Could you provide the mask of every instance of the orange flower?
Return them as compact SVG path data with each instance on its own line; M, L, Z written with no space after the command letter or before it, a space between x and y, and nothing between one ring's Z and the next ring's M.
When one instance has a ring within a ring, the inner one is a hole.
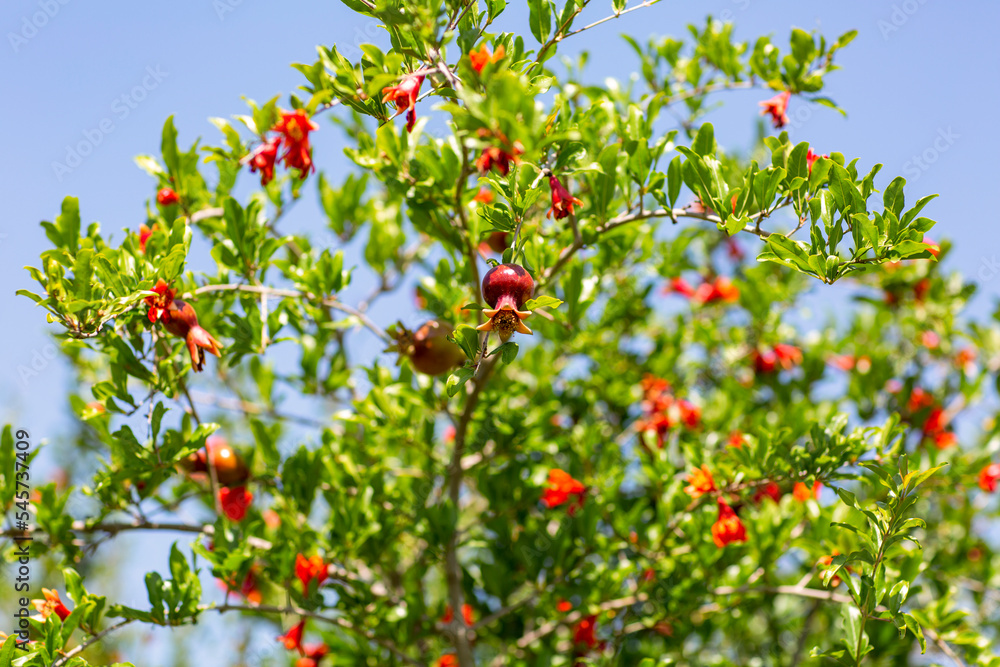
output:
M408 132L412 131L416 119L415 114L415 106L424 77L422 74L406 74L398 85L383 88L382 104L391 103L395 105L397 116L405 111L407 122L406 126Z
M317 667L321 659L329 653L329 647L324 643L318 644L311 644L304 647L304 657L299 658L296 663L296 667Z
M159 190L156 197L157 203L162 206L169 206L178 203L179 197L177 193L172 189L167 187Z
M569 516L573 516L579 508L583 506L586 487L561 469L551 469L548 478L548 486L545 490L541 500L550 509L566 503L572 496L576 496L576 500L568 509Z
M555 219L563 219L574 213L574 205L579 206L583 205L582 201L572 196L568 190L555 175L549 175L549 183L551 191L551 197L552 205L546 217L551 218L554 214Z
M473 199L475 201L482 204L489 204L493 202L495 198L491 189L486 187L481 187Z
M487 64L499 62L505 56L505 50L503 45L498 46L495 52L491 55L485 43L480 46L478 51L474 49L469 52L469 59L472 67L479 75Z
M166 312L172 305L174 300L175 290L169 288L169 286L164 280L159 279L152 290L156 296L147 296L144 300L149 307L147 314L148 319L152 323L156 323Z
M753 497L753 503L759 503L765 498L771 498L775 503L779 502L782 495L781 487L775 482L771 481L766 484L758 488Z
M309 590L309 585L311 581L315 579L317 583L317 588L322 585L328 575L328 567L320 555L316 555L306 558L303 554L299 553L296 557L295 568L295 574L302 584L303 594L307 594Z
M470 604L466 603L462 608L464 622L468 626L472 626L474 623L474 610ZM450 605L447 605L441 620L442 623L447 624L451 623L454 619L454 614Z
M742 448L744 441L744 437L742 433L738 430L731 432L728 441L728 446L736 448Z
M801 350L796 346L785 344L776 344L773 348L779 362L784 369L788 370L794 366L802 363L803 357Z
M811 488L802 482L799 482L794 485L793 492L793 496L795 499L803 502L807 500L817 498L819 490L822 485L819 481L814 481L814 482Z
M948 417L942 408L938 407L934 407L927 416L922 427L924 434L932 437L944 430L948 422Z
M155 223L150 227L148 227L144 224L140 225L139 232L139 251L144 254L145 252L146 243L153 233L157 228Z
M62 603L58 591L44 588L42 588L44 599L40 600L32 600L32 604L40 614L43 621L49 617L54 612L61 620L65 620L71 613L69 609Z
M977 357L977 351L973 348L964 348L957 353L955 357L955 366L958 368L963 369L974 362Z
M1000 479L1000 464L994 463L983 468L979 476L979 485L982 490L989 492L994 492L997 487L997 480Z
M573 607L572 603L568 601L564 600L560 600L556 606L557 611L564 613L570 611Z
M224 513L230 520L239 522L243 520L254 496L243 486L239 486L231 489L227 487L221 487L218 492L219 500Z
M733 509L720 497L718 503L718 517L711 529L713 540L717 547L722 548L733 542L747 542L746 529Z
M438 663L438 667L458 667L459 663L455 654L445 654L439 659Z
M645 397L649 399L662 395L670 390L670 384L665 379L659 378L647 372L639 383L642 389Z
M957 437L954 431L944 430L934 434L933 437L934 443L937 448L941 450L957 445Z
M923 408L932 406L936 402L930 393L919 387L915 387L912 391L908 400L907 407L909 412L917 412Z
M817 565L825 569L832 566L833 558L839 554L839 551L835 551L831 554L822 557L817 561ZM839 586L842 580L838 575L834 575L829 582L831 587L835 587ZM849 571L850 571L850 568L844 568Z
M185 339L194 371L199 372L203 370L204 364L204 352L206 351L220 358L222 345L215 338L199 325L197 316L193 308L184 301L173 299L171 290L171 302L168 308L162 315L164 326L169 333ZM149 314L152 322L153 312L152 307ZM151 297L147 297L147 302Z
M278 637L278 641L282 642L284 646L287 650L297 650L301 655L305 656L305 651L302 644L302 640L306 619L302 619L299 623L291 628L283 635Z
M717 490L713 477L707 465L703 465L699 468L694 468L689 474L687 478L688 486L683 490L693 498L697 498Z
M765 101L758 103L762 108L761 115L770 115L774 128L779 129L785 126L789 120L787 113L787 108L791 95L791 91L785 91Z

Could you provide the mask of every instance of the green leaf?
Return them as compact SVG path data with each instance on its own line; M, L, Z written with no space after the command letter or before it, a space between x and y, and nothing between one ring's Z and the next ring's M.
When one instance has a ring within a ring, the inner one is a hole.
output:
M447 338L463 349L466 355L470 360L475 361L478 355L479 347L479 332L473 327L461 323Z
M556 308L564 302L557 298L548 295L544 295L533 299L529 299L523 306L525 310L534 310L540 308Z
M450 375L447 381L446 387L449 398L455 396L466 382L475 375L475 368L464 366L459 368Z
M174 126L173 117L171 114L166 120L162 130L161 147L161 151L163 159L169 173L176 178L180 173L180 161L177 146L177 132Z
M710 123L703 123L700 127L690 148L700 156L714 156L717 151L717 146L714 134L714 126Z
M857 649L861 641L861 636L863 632L864 620L860 610L856 607L845 603L842 607L842 619L845 636L845 644L847 648L856 659L858 656Z
M913 615L904 612L903 616L906 628L918 639L921 647L921 654L926 653L926 641L921 627Z
M532 34L538 42L544 44L548 39L551 29L551 5L549 0L528 0L530 29Z

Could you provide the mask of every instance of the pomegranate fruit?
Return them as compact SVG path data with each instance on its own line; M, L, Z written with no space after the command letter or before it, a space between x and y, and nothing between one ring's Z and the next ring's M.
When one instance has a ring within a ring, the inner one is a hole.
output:
M230 444L222 437L212 436L207 439L205 448L199 450L183 461L182 466L190 473L209 473L208 457L211 457L211 462L215 469L219 484L226 486L239 485L244 483L249 477L249 470L242 458Z
M443 374L465 362L465 354L460 347L446 338L454 331L450 324L436 320L431 320L420 326L414 333L401 326L396 333L397 344L392 349L410 358L415 369L421 373L434 376Z
M502 342L507 341L514 332L531 335L532 331L521 322L532 314L521 309L525 302L531 298L534 287L534 282L531 276L523 267L513 264L502 264L494 267L484 276L482 287L482 296L491 309L482 311L490 319L477 328L481 331L496 331Z

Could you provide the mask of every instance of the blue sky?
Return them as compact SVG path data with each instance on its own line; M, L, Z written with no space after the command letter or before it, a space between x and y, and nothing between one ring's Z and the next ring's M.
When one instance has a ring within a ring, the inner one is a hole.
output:
M187 0L173 3L87 2L80 0L6 0L0 8L0 79L7 102L0 111L4 135L0 180L5 212L0 221L0 295L4 315L0 363L0 419L31 430L35 441L57 438L69 430L64 393L70 377L53 352L43 311L13 291L34 286L22 266L38 264L39 253L49 246L37 222L55 217L63 195L80 196L84 222L100 221L105 234L139 226L156 184L131 161L139 153L157 154L163 120L173 113L183 145L199 136L216 143L219 135L207 118L245 112L242 95L260 101L293 91L302 80L290 62L313 62L316 44L335 44L350 55L361 42L385 43L375 24L350 12L337 0L266 3L255 0ZM624 31L643 41L649 36L684 35L687 22L701 22L707 14L734 21L740 40L770 34L783 44L791 27L818 28L830 38L855 27L860 37L837 57L843 70L829 76L827 93L850 113L847 118L820 106L805 111L793 100L791 138L810 141L820 152L839 151L867 166L883 161L882 186L897 173L906 176L908 201L932 192L942 195L924 211L940 223L931 236L951 238L957 246L946 264L981 284L974 311L984 316L1000 292L1000 247L988 213L996 189L998 148L996 70L1000 64L999 3L979 2L947 3L941 0L809 2L786 0L715 0L696 4L665 0L564 42L563 52L592 51L589 79L628 78L636 62L618 35ZM719 96L725 106L710 117L722 146L745 148L755 132L757 101L769 95L754 90ZM325 122L315 141L317 161L334 181L346 171L341 133ZM286 230L318 229L322 223L313 189L283 224ZM528 34L524 3L513 0L502 27ZM584 23L606 16L612 3L598 0L584 13ZM387 324L395 319L391 300L371 314ZM67 153L82 143L93 148L78 161ZM820 290L812 292L820 304L828 297Z

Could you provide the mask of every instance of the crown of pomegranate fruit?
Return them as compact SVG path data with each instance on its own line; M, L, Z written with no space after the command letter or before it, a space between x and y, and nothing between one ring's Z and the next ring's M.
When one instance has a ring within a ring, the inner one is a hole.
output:
M521 321L531 315L531 311L521 311L523 304L532 297L534 281L528 272L521 266L514 264L501 264L494 267L485 275L482 285L482 296L491 309L482 311L489 319L477 328L481 331L496 331L502 341L507 341L514 332L531 335L532 331Z

